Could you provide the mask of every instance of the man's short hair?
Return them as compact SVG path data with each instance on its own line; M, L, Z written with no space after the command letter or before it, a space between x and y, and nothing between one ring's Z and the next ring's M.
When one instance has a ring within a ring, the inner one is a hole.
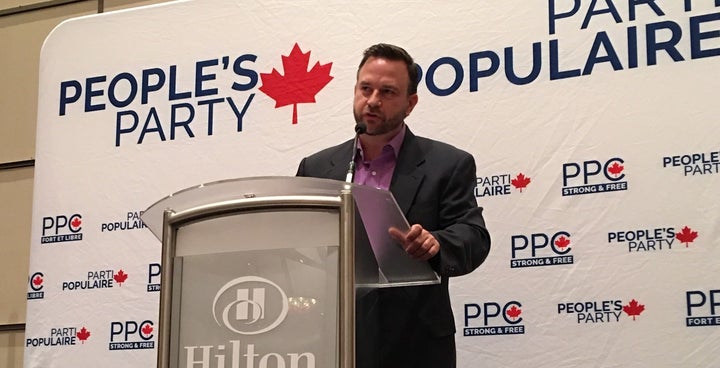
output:
M391 44L379 43L368 48L364 51L363 56L358 68L358 73L367 60L371 57L381 58L396 61L403 61L406 65L408 72L409 81L408 94L412 95L417 93L417 88L419 81L419 67L414 61L407 51L400 47Z

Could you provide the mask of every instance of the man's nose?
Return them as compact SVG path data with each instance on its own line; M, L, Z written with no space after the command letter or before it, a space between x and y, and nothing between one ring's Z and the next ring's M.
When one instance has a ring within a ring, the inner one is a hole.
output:
M368 106L373 107L379 107L382 103L380 98L379 91L376 90L372 92L372 93L368 98L367 102Z

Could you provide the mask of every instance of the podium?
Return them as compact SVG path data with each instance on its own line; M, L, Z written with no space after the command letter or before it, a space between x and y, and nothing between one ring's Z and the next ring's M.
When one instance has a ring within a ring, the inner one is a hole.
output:
M141 215L145 224L162 242L162 263L158 348L158 367L212 367L225 368L254 367L330 367L351 368L355 366L355 299L357 290L365 289L440 283L439 278L427 263L410 258L389 236L387 230L391 225L405 231L407 222L388 191L326 179L287 177L254 177L203 184L175 193L153 204Z

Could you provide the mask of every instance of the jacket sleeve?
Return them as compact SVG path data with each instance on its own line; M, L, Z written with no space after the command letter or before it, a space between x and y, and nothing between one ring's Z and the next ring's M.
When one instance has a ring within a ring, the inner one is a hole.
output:
M296 173L295 176L301 177L306 176L305 173L305 166L306 158L302 159L299 165Z
M486 228L482 213L483 209L478 206L474 194L474 189L476 185L476 168L474 160L470 154L464 153L451 170L446 185L440 188L438 210L438 229L431 232L440 244L440 252L430 260L430 264L437 273L446 277L463 275L471 272L484 262L489 253L491 241L489 233Z

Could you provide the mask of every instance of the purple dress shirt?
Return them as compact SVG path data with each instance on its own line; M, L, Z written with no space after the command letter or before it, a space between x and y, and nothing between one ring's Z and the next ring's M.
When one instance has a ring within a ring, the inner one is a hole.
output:
M380 156L373 160L365 160L364 153L360 141L358 141L358 148L360 153L356 158L356 170L354 179L354 183L364 185L372 186L379 189L389 190L399 151L405 136L406 128L404 123L402 128L382 149Z

